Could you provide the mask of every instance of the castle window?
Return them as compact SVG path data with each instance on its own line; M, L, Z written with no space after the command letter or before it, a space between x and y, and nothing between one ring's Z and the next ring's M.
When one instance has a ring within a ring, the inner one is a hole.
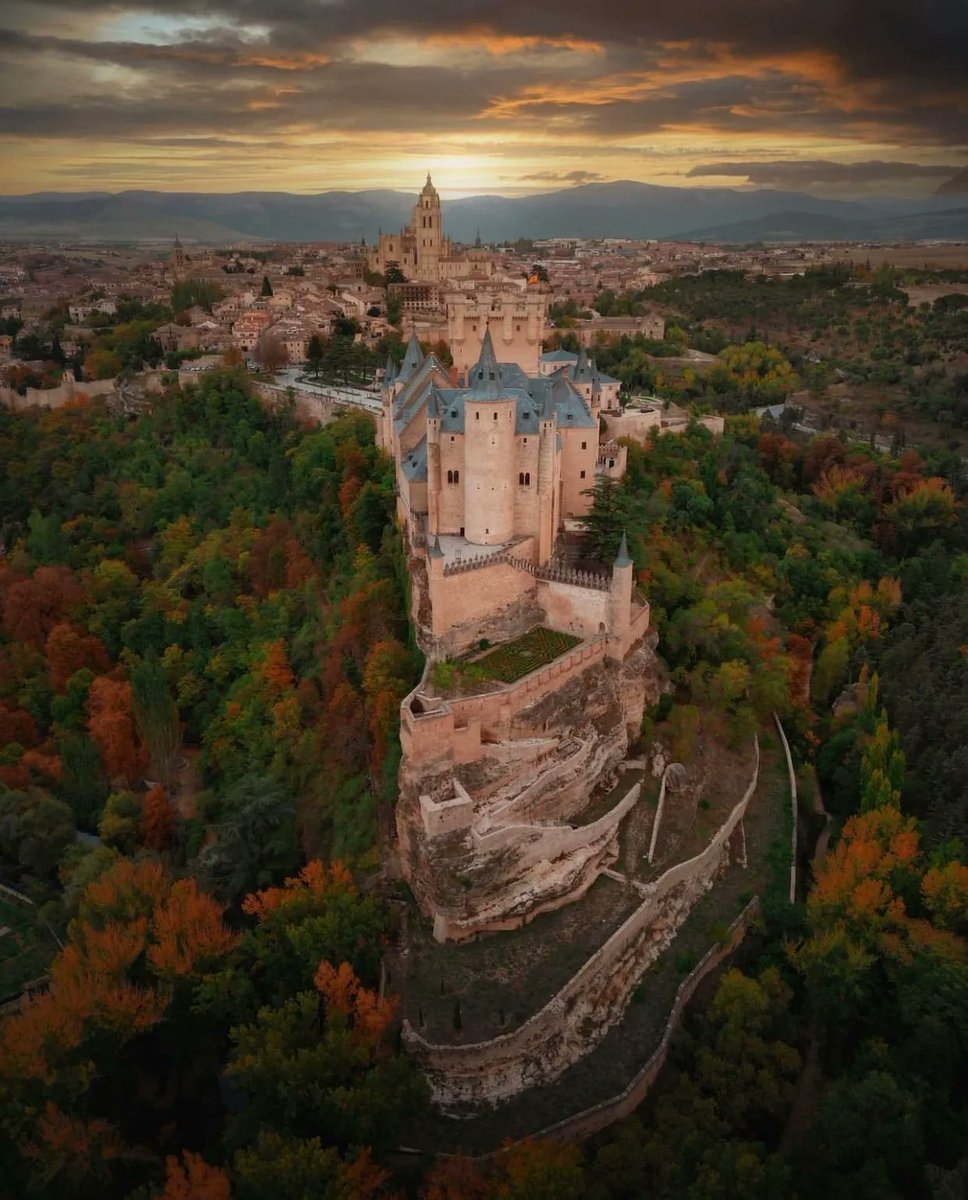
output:
M586 476L586 472L587 471L583 470L580 473L580 478L585 480Z
M588 442L584 441L581 443L581 447L583 450L587 449L587 443Z
M453 443L455 442L455 437L456 436L452 435L450 437L450 442Z
M493 415L493 420L496 421L498 420L498 414L496 411ZM491 378L493 378L493 373L491 373Z
M528 439L529 438L525 437L523 439L523 445L527 445L528 443Z
M475 419L480 420L480 412L478 411L479 412L475 412Z
M519 473L519 486L530 486L531 481L530 476L530 472Z

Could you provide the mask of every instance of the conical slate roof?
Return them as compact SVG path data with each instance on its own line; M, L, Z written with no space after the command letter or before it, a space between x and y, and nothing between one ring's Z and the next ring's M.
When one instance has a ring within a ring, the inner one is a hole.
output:
M430 557L435 558L441 558L445 557L442 549L440 545L439 536L435 535L433 544L429 553Z
M499 369L489 328L485 332L478 361L471 371L469 383L472 390L478 393L496 393L499 385Z
M573 377L575 380L591 378L591 369L586 349L583 345L579 351L578 359L575 365Z
M406 383L419 368L424 358L416 333L413 332L408 343L403 361L396 379L400 382Z
M396 366L391 353L388 351L387 363L384 370L383 381L384 387L390 384L396 379Z
M614 562L614 567L619 568L624 568L633 565L628 550L626 532L623 530L621 541L617 556Z

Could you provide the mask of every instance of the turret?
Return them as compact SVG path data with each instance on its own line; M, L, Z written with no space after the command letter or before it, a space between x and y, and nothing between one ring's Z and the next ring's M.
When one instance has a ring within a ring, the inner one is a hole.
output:
M612 575L609 599L609 633L610 639L609 656L618 659L623 658L626 651L631 619L634 564L629 554L626 535L623 531L620 547L612 568Z

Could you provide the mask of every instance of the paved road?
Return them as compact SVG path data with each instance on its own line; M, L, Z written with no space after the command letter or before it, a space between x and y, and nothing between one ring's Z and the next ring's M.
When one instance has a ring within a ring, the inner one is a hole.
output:
M292 388L298 393L318 397L354 407L361 408L371 413L378 414L382 413L382 402L378 393L359 388L312 382L304 378L304 372L298 368L291 367L276 374L273 381L282 388Z

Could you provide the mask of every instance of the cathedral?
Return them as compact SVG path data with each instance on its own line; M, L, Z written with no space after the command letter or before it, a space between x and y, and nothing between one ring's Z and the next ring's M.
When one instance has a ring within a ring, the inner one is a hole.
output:
M390 264L397 264L407 281L432 283L473 277L490 277L494 266L490 254L479 249L459 254L443 231L440 197L428 173L425 184L417 199L410 224L397 233L380 234L377 247L369 254L368 263L371 270L385 275Z

